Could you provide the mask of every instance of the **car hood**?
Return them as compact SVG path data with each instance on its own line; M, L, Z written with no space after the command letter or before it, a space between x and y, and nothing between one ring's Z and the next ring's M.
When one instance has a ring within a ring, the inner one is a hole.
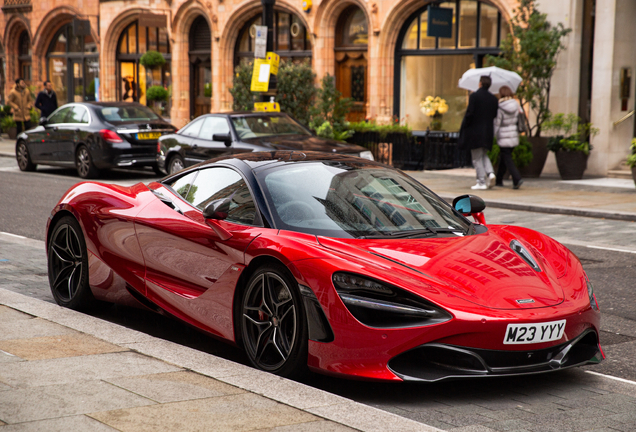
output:
M284 136L269 136L257 138L242 139L243 142L255 145L260 145L264 147L271 148L278 150L290 150L313 151L336 153L347 153L345 154L359 153L368 149L360 146L322 138L316 136L304 135L286 135Z
M543 241L552 241L545 236L539 235L531 242L513 232L491 230L483 234L460 237L451 237L428 239L386 239L374 240L319 238L320 244L324 247L360 257L370 253L377 258L387 260L418 273L420 278L424 278L425 282L447 293L481 306L496 309L530 309L557 305L564 301L564 293L559 281L559 272L554 270L542 252L536 246L536 239ZM529 251L541 268L540 272L536 271L509 246L512 239L518 240Z

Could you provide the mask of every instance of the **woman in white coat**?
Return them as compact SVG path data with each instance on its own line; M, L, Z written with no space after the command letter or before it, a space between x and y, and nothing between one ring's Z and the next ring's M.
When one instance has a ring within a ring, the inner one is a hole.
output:
M503 178L507 169L511 174L513 181L513 188L518 189L523 182L520 174L512 159L512 153L515 147L519 145L518 119L521 109L519 103L514 98L514 94L510 88L506 86L502 86L499 91L500 96L499 105L497 116L494 121L494 134L497 139L497 143L500 148L500 157L498 171L496 177L496 186L503 186Z

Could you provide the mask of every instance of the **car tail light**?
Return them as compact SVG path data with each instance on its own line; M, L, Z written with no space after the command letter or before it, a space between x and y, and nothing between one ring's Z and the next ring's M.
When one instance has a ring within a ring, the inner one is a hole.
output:
M105 129L103 129L99 131L99 135L107 142L112 143L119 143L123 142L122 138L115 132L111 130Z
M357 275L347 273L337 272L332 277L334 285L338 294L346 307L357 320L368 326L378 328L398 328L422 326L440 323L452 319L452 315L443 309L414 294L387 284Z

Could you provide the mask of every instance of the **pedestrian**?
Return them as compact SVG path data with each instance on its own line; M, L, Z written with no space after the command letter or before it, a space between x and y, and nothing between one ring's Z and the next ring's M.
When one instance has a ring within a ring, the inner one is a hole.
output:
M15 80L16 85L11 91L8 98L8 102L11 107L18 134L31 128L30 111L33 106L33 101L31 93L22 77Z
M56 93L53 89L52 83L48 80L43 83L44 88L38 95L35 102L35 108L39 109L41 113L41 117L45 117L47 118L57 109L58 105Z
M488 91L492 82L490 76L480 76L479 89L470 95L467 109L461 125L459 141L460 145L471 150L472 161L476 171L477 183L470 189L477 190L484 190L494 186L496 178L492 165L487 153L492 147L494 136L493 123L498 111L498 102L496 97Z
M494 123L494 131L500 151L499 167L496 176L496 186L503 186L503 178L507 168L512 177L514 189L519 189L523 181L519 172L513 161L512 154L515 147L519 145L519 132L518 123L521 110L520 104L514 97L513 91L508 86L502 86L499 91L500 96L498 113Z

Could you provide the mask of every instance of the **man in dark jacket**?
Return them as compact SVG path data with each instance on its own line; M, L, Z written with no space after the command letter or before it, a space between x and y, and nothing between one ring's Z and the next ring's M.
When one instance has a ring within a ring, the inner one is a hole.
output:
M492 81L489 76L481 76L478 90L470 95L468 106L460 130L460 144L465 148L471 149L472 162L476 170L477 183L471 189L487 189L494 186L496 178L492 165L486 153L492 148L494 135L494 123L498 110L498 99L488 91Z
M47 117L55 111L58 107L57 98L55 91L53 91L52 84L50 81L43 82L44 88L38 95L36 99L35 106L41 113L41 117Z

